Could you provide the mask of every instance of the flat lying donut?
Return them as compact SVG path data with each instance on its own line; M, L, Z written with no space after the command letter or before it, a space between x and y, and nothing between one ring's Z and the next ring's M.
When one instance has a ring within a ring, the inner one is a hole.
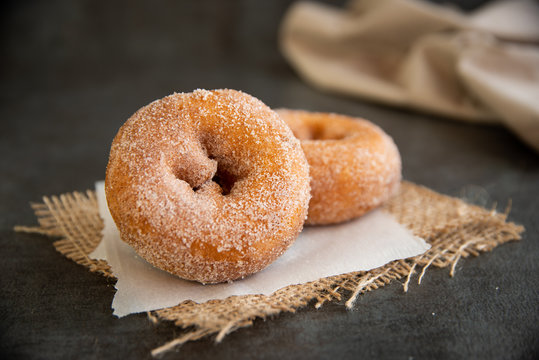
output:
M365 120L335 114L279 109L278 113L288 124L300 141L310 166L311 184L311 197L306 224L329 224L343 222L360 216L385 202L398 188L401 178L401 160L398 150L391 138L375 125Z
M310 196L308 166L299 142L281 118L260 101L247 94L232 90L197 90L192 93L175 94L153 102L137 111L120 129L113 142L107 169L105 189L109 208L123 240L132 246L138 254L155 266L185 279L208 283L231 281L259 271L279 257L293 242L303 226Z

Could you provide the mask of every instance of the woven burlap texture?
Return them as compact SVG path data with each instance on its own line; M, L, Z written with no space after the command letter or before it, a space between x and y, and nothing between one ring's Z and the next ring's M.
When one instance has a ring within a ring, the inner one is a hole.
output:
M405 292L414 273L418 273L417 280L419 284L429 266L443 268L448 266L452 277L459 259L489 251L499 245L512 240L519 240L524 227L506 221L506 214L468 204L459 199L441 195L426 188L404 181L399 192L384 208L416 235L425 239L431 246L430 250L417 257L392 262L382 267L369 271L354 272L321 279L304 284L288 286L268 296L260 295L233 296L223 300L214 300L199 304L188 301L176 306L155 311L148 314L151 321L156 322L165 320L172 321L179 327L191 329L178 338L152 351L154 356L183 343L214 334L217 342L236 329L251 325L256 318L264 318L284 312L294 312L312 301L316 309L328 301L343 300L343 296L348 296L345 306L351 308L358 295L381 287L394 280L402 279ZM97 272L109 277L113 277L107 262L90 259L88 255L100 241L103 224L98 212L97 198L94 191L88 191L84 194L77 192L43 198L43 203L31 204L40 223L38 227L16 227L17 231L38 233L61 239L52 243L60 253L93 272Z

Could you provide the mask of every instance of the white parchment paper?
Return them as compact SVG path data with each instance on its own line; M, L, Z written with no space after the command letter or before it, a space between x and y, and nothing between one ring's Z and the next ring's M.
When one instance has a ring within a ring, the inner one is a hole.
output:
M364 271L379 267L394 260L415 256L431 248L424 240L413 235L390 215L380 210L374 211L357 220L337 225L305 228L291 248L275 262L262 271L242 280L224 284L208 285L187 281L155 268L136 254L132 248L121 240L117 229L107 207L103 182L97 182L96 187L100 214L104 221L103 240L90 257L97 259L104 259L110 264L113 274L117 277L116 292L112 305L114 315L121 317L129 314L153 310L177 305L185 300L192 300L199 303L214 299L223 299L232 295L263 294L269 295L275 291L288 285L303 283L334 275L355 271Z

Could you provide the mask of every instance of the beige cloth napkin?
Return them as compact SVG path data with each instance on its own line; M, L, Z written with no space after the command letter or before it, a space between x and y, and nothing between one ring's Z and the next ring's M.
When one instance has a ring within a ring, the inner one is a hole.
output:
M280 31L280 43L283 54L303 78L316 87L394 105L413 108L457 119L485 123L503 123L539 152L539 46L539 5L531 0L508 0L492 3L471 14L463 14L453 9L415 0L352 0L344 10L311 2L298 2L291 7L283 19Z

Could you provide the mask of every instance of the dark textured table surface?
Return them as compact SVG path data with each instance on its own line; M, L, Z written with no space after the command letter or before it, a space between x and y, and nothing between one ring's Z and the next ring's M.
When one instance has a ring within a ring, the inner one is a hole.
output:
M420 359L443 358L515 359L539 357L539 156L502 127L467 124L317 91L303 83L282 58L277 47L277 28L288 1L249 1L149 2L142 6L129 1L111 2L85 1L31 1L3 3L1 30L0 183L0 285L0 358L95 359L150 358L149 351L182 333L170 324L152 325L143 313L116 320L112 315L110 305L115 291L112 282L60 256L46 237L12 232L13 226L36 224L28 202L40 200L41 196L93 188L94 181L103 178L110 144L119 126L139 107L175 91L226 87L244 90L272 106L336 112L369 118L390 133L401 150L405 178L451 196L463 196L481 205L504 210L509 199L513 200L509 219L526 227L522 241L509 243L479 257L459 261L455 278L450 278L447 269L431 269L420 287L414 283L406 295L398 282L360 297L353 310L347 311L342 303L325 305L317 311L311 306L297 312L254 322L254 326L236 331L216 345L212 338L190 343L163 358L208 359L264 358L269 359L355 358Z

